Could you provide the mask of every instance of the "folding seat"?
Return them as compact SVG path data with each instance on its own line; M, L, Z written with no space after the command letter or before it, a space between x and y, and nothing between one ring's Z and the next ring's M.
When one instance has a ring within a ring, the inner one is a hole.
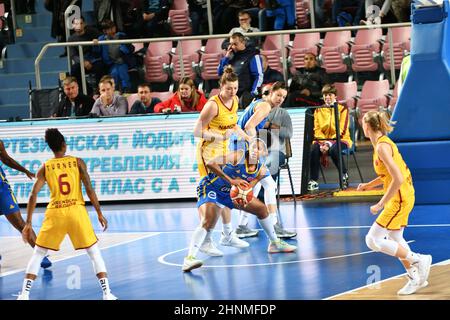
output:
M192 22L190 18L189 12L188 5L186 0L174 0L174 1L168 15L168 19L167 21L171 27L171 31L173 35L192 35Z
M181 48L183 60L184 76L190 77L193 81L196 77L195 69L199 63L199 52L202 45L200 40L183 40L178 42L175 52L173 53L171 67L173 80L177 82L183 77L181 70L180 57L179 53Z
M398 81L397 81L394 87L392 96L390 96L389 104L388 105L387 111L391 116L395 108L398 98Z
M359 123L362 125L362 118L366 112L373 110L377 111L381 108L387 108L389 89L389 82L386 78L385 80L375 81L371 81L367 80L364 84L361 93L361 97L357 100L356 111L358 118Z
M392 33L393 44L394 64L396 70L400 70L402 60L406 53L410 51L410 45L411 27L399 27L397 28L390 28L384 42L381 54L383 58L383 66L385 70L390 70L390 64L389 41L389 34Z
M290 70L291 74L296 74L296 69L304 67L304 58L305 54L310 52L315 54L317 56L319 52L320 33L314 33L296 34L294 39L292 47L290 47L288 61L290 65Z
M352 61L352 70L356 72L369 71L376 71L379 69L379 65L377 62L380 52L381 47L382 31L381 27L376 29L362 29L357 32L355 39L350 52L350 57Z
M307 0L295 0L296 18L296 22L297 26L301 29L310 28L310 22L309 13L310 15L309 8L309 1Z
M262 46L261 54L266 56L270 67L273 69L283 73L282 62L282 58L281 35L268 35L265 40ZM286 51L289 44L289 35L285 33L284 38L284 48ZM286 55L287 57L287 50Z
M216 80L220 78L217 71L220 61L224 55L224 51L222 50L221 45L224 39L208 39L204 50L201 54L199 69L202 80Z
M152 91L151 94L152 97L158 98L162 101L164 101L170 99L174 94L174 93L170 91L162 92L156 92Z
M344 60L349 54L350 50L349 44L351 40L351 31L336 31L326 33L323 43L323 45L320 51L319 59L321 62L327 73L347 73L348 67Z
M165 41L163 42L153 42L149 44L144 60L145 70L146 68L145 81L152 83L166 83L169 77L170 68L169 70L171 58L170 53L172 49L172 41Z
M339 103L346 106L350 109L354 109L355 108L357 93L357 83L354 81L350 82L343 82L345 83L338 82L334 83L334 85L337 91L337 99L338 103Z
M128 114L131 110L133 104L135 104L133 103L139 99L139 98L137 93L132 93L134 94L130 94L127 98L128 108Z

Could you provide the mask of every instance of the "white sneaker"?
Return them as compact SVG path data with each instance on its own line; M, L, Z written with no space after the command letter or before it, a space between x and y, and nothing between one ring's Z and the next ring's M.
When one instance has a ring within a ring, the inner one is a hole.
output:
M420 255L420 259L417 263L413 264L416 265L418 270L419 278L419 283L421 284L427 281L429 275L432 262L432 256L430 255Z
M29 294L26 294L20 293L17 298L17 300L30 300L29 298Z
M428 286L428 282L426 280L423 284L419 284L419 282L415 279L411 278L408 274L408 281L406 285L397 292L398 295L409 295L414 293L418 290L427 286Z
M223 256L223 252L221 251L217 248L212 240L205 240L201 246L199 250L204 253L210 256L214 256L216 257Z
M203 263L201 260L199 260L192 256L187 256L184 260L182 268L182 271L187 272L188 272L196 268L202 267Z
M236 234L233 231L230 235L226 236L225 236L223 232L222 233L220 241L220 244L224 246L230 246L238 248L244 248L249 246L249 243L238 238Z
M118 298L110 292L111 293L105 294L103 294L103 300L118 300Z

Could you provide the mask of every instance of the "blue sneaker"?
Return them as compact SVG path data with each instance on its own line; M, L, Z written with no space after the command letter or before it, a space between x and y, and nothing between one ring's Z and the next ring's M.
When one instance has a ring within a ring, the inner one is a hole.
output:
M48 259L48 256L46 256L42 259L41 263L41 267L45 269L46 269L52 266L52 262Z

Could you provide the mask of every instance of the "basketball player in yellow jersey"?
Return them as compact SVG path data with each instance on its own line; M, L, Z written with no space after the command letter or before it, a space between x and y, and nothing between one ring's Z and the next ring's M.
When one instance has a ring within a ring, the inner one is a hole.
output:
M201 138L197 146L197 160L200 179L208 175L207 163L218 157L222 157L225 161L228 150L228 142L231 134L236 133L248 141L250 141L250 137L237 125L238 98L236 94L238 90L238 77L231 66L226 66L219 82L220 88L219 94L210 98L202 110L194 128L194 137ZM222 212L223 224L223 239L220 240L222 244L238 247L247 247L248 243L239 239L232 231L231 216L230 212ZM208 232L201 251L214 256L221 256L222 252L215 247Z
M105 231L107 227L107 221L103 215L95 191L92 187L85 163L82 159L65 155L67 147L63 135L56 129L47 129L45 133L45 139L55 157L45 162L37 173L37 179L32 189L27 208L27 220L22 235L25 242L30 242L32 234L32 216L36 205L37 195L47 181L50 191L50 199L42 226L36 240L36 244L33 255L28 264L22 290L17 300L29 300L29 294L33 283L37 276L39 268L39 263L49 250L58 250L67 233L75 249L85 249L93 263L94 269L102 289L104 300L117 300L110 290L104 261L97 243L98 239L95 234L84 203L81 183L85 185L86 192L98 215L98 219Z
M419 289L428 285L427 281L432 260L431 255L424 255L413 252L403 237L403 229L407 226L409 214L413 208L415 200L411 174L396 145L386 134L393 130L384 112L370 111L363 116L363 127L364 133L370 140L374 148L373 161L375 171L379 177L369 182L360 184L357 190L370 190L379 185L383 185L384 195L377 204L370 207L371 213L375 215L381 212L366 236L366 244L371 249L399 258L407 271L408 283L398 291L399 295L413 294Z

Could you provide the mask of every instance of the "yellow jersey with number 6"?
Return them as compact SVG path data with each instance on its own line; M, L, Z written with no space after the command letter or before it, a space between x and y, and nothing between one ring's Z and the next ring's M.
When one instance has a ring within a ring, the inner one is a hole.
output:
M47 207L49 209L64 208L76 205L83 205L85 204L82 193L81 180L78 166L77 157L66 156L61 158L54 158L45 162L45 178L50 190L50 201Z

